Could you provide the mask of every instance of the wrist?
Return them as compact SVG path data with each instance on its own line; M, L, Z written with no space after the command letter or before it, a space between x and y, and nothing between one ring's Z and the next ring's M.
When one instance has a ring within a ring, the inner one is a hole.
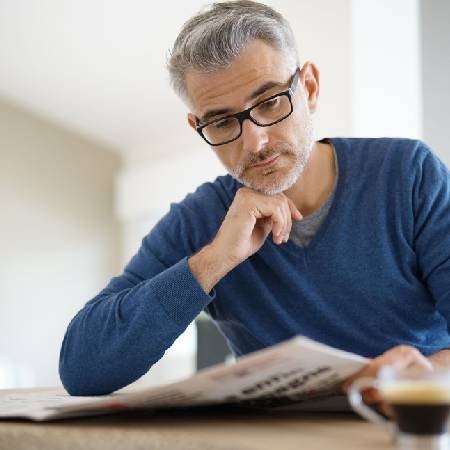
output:
M204 247L197 253L188 259L188 264L193 274L205 292L205 293L209 294L216 284L231 270L237 265L227 260L220 251L219 247L212 242Z

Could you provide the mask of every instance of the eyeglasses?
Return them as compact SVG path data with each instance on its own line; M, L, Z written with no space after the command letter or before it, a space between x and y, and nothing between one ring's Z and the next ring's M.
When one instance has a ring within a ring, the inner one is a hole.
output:
M258 126L265 127L271 126L284 120L293 112L292 97L297 87L298 83L299 72L297 68L293 76L288 90L282 92L272 96L260 102L245 110L229 116L223 117L201 125L199 117L196 117L196 130L207 143L212 146L217 146L229 143L239 138L242 133L242 125L244 120L248 119Z

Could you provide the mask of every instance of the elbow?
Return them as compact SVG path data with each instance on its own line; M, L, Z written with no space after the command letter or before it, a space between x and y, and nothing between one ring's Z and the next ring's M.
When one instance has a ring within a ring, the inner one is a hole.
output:
M67 362L61 358L59 365L59 375L65 390L72 396L93 396L106 395L112 393L115 389L107 385L104 380L100 381L95 375L94 370L86 370L81 364L67 364Z
M63 341L60 353L59 362L59 376L63 386L68 393L73 396L94 396L110 394L117 389L113 386L109 386L106 382L108 377L102 377L98 366L100 362L90 361L86 354L81 357L73 346L68 345L67 334Z
M124 366L130 369L125 371L122 364L123 360L120 361L112 355L107 352L103 354L96 354L88 352L81 352L69 347L63 343L60 356L59 365L59 375L62 383L66 391L73 396L97 396L110 394L128 385L144 374L146 370L140 367L135 369L131 363Z

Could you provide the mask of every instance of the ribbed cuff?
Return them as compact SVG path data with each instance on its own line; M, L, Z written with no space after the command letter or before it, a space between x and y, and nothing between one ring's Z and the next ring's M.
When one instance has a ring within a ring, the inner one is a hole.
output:
M194 320L197 315L217 296L214 288L211 292L211 296L205 293L190 269L187 260L187 256L173 266L156 276L152 280L152 289L159 300L161 305L169 316L179 325L187 325Z

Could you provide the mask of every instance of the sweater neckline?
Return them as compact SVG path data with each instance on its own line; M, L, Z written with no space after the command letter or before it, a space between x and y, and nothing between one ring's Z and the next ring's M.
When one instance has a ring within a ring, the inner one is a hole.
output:
M336 163L339 168L339 174L333 199L329 210L327 216L313 238L306 247L301 247L294 243L291 239L286 243L279 245L274 244L270 236L267 240L263 248L267 245L274 246L281 250L291 254L296 257L301 257L303 258L314 251L316 247L321 245L322 242L326 240L329 228L332 226L338 216L338 212L341 201L342 192L346 181L346 155L344 150L341 146L341 141L337 138L322 138L319 142L327 143L333 146L335 153Z

